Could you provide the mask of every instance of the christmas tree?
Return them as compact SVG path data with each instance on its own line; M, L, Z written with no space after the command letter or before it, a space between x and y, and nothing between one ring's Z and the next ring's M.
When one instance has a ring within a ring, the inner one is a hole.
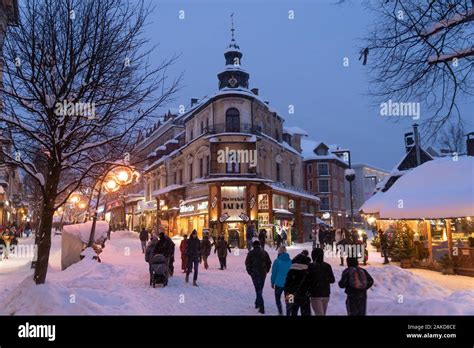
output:
M395 230L389 243L389 254L393 261L400 261L401 259L410 258L414 256L414 251L413 240L414 232L408 225L405 221L399 221Z

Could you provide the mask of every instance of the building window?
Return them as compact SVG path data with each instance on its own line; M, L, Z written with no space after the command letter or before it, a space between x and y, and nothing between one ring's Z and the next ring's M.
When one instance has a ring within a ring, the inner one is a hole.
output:
M231 108L226 111L226 132L240 132L240 116L239 111L235 108Z
M193 131L191 128L190 133L190 141L194 140L193 139Z
M192 181L193 179L193 163L190 163L189 166L189 181Z
M307 167L307 172L308 174L312 174L312 164L308 164Z
M209 118L206 118L206 132L209 132Z
M201 121L201 125L200 123L201 129L201 134L204 134L204 121Z
M325 179L320 179L318 180L318 184L319 192L322 193L329 193L329 180Z
M177 173L179 172L175 171L174 174L174 184L178 184L178 180Z
M202 178L204 175L204 158L200 158L199 161L199 176Z
M278 163L276 163L276 181L280 182L281 177L281 173L279 172L281 172L280 167L282 166Z
M240 163L233 161L231 161L226 163L226 173L240 173Z
M325 211L330 210L329 201L329 197L320 197L320 209L321 211Z
M333 198L333 203L334 209L338 209L339 207L339 197L335 196Z
M308 189L312 191L313 189L313 181L312 180L308 180Z
M319 163L318 166L318 175L321 176L328 176L329 174L329 167L328 163Z
M211 170L210 165L210 157L208 154L206 157L206 174L210 174Z
M293 186L294 186L294 172L295 168L294 166L290 166L290 185Z

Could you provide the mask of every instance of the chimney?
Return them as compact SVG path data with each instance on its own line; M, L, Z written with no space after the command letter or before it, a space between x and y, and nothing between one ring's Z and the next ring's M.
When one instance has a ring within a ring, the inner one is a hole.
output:
M413 126L414 132L415 147L416 155L416 161L418 167L421 163L421 156L420 139L418 129L418 124L415 123Z
M197 98L191 98L191 107L192 107L196 104L197 104L199 99Z
M257 88L252 88L251 91L252 93L258 96L259 94L259 89Z
M468 156L474 156L474 132L472 132L467 134L467 139L466 143L467 153Z
M413 132L408 132L410 133L405 133L404 139L405 137L405 143L406 153L408 153L413 147L415 143Z

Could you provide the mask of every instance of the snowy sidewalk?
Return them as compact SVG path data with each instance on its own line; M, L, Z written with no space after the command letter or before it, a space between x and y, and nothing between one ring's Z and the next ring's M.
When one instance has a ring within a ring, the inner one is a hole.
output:
M216 255L209 256L209 270L204 270L202 263L199 269L198 288L186 283L180 268L179 241L176 246L175 276L170 279L168 287L154 289L149 287L148 269L136 233L118 232L114 234L101 255L102 263L84 260L60 272L60 236L54 236L48 275L46 284L39 286L33 284L28 260L6 260L0 263L0 314L47 314L132 315L136 314L153 315L260 315L254 307L254 290L250 278L246 273L244 263L247 251L241 250L228 256L228 269L220 272ZM379 254L371 253L367 269L375 280L375 285L368 293L368 315L447 315L474 314L474 278L458 276L444 276L435 272L420 270L406 270L394 265L382 266ZM334 283L328 310L329 315L345 315L345 293ZM266 312L270 315L278 315L268 275L264 290ZM332 264L337 283L344 267L339 266L339 258L325 260ZM292 258L304 248L311 249L310 243L289 248ZM276 256L276 250L268 249L272 261Z

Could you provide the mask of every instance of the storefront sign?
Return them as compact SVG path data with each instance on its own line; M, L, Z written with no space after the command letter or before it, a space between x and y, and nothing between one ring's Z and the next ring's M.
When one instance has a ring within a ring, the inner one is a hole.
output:
M188 204L186 205L180 205L180 213L189 213L194 211L195 209L194 205Z
M214 209L217 205L217 196L214 196L211 203L211 207Z
M225 220L229 219L230 215L227 213L222 214L219 218L219 221L222 222L227 221Z
M221 206L223 214L228 214L230 220L241 220L243 219L239 216L246 211L246 186L225 186L221 188Z
M258 209L269 209L269 201L268 194L259 194L258 197Z
M242 219L242 220L246 222L249 221L249 218L246 214L242 213L238 216Z
M250 210L251 209L255 206L256 199L255 201L255 196L252 195L252 196L249 201Z
M259 226L262 225L268 225L269 223L269 213L259 213L258 216L258 222Z
M204 201L197 204L197 210L207 210L208 208L208 202L206 201Z

